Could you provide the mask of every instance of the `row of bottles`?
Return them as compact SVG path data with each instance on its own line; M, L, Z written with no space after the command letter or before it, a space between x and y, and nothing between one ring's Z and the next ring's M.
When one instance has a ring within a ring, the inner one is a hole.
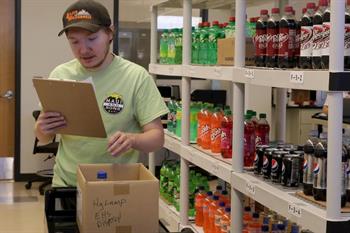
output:
M160 42L160 63L163 64L181 64L182 62L182 29L180 29L174 28L176 29L167 30L169 29L164 29L161 35Z

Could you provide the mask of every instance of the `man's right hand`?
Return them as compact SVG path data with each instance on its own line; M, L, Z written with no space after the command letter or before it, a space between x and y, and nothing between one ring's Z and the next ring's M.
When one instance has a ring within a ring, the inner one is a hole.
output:
M59 129L66 127L66 123L65 119L63 115L57 112L41 112L37 120L35 125L35 129L36 137L41 141L48 141L56 134Z

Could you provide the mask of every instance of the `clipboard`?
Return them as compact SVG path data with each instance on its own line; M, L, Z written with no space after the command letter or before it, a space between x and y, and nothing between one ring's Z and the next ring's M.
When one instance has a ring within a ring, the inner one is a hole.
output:
M64 116L67 123L67 127L58 130L58 134L65 134L81 136L106 138L107 136L99 109L92 83L66 80L59 80L47 79L35 77L33 79L33 83L39 98L44 111L52 111L59 112Z

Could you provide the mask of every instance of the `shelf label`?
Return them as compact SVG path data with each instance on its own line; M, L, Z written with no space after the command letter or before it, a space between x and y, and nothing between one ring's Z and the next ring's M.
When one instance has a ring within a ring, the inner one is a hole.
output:
M245 73L244 76L249 79L254 79L255 78L255 74L253 73L255 73L253 69L245 69Z
M302 84L304 83L304 72L302 71L294 71L290 72L290 81L291 83Z
M289 203L288 206L288 212L293 215L299 218L301 218L302 212L301 208L296 205L292 203Z
M256 187L253 183L247 182L246 185L246 191L253 196L255 196L255 187Z

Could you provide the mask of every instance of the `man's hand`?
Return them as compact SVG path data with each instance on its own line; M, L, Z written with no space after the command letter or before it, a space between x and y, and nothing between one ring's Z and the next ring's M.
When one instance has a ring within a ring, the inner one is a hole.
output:
M64 118L60 113L56 112L41 112L36 122L36 130L40 132L43 136L47 136L56 134L58 129L60 129L66 127L66 122Z
M113 134L109 140L108 145L108 150L111 154L113 156L118 156L133 148L133 147L135 143L135 135L126 133L118 131L114 134Z

